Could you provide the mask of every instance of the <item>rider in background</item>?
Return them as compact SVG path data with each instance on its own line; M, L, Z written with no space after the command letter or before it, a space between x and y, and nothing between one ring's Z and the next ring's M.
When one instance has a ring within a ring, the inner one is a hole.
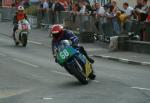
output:
M86 57L89 61L90 63L94 63L94 60L93 59L89 57L87 53L83 47L78 45L79 39L78 41L78 37L71 32L71 31L64 29L62 25L56 24L54 25L53 25L50 32L52 36L52 50L54 57L55 55L55 53L54 48L58 46L60 42L60 41L65 40L70 40L72 42L72 46L75 48L78 48L81 53L86 56ZM94 73L93 75L94 79L96 75ZM56 62L58 61L56 60L55 60Z
M13 22L14 27L13 30L13 38L15 36L15 32L18 28L18 21L25 19L27 19L27 17L24 11L24 7L22 6L18 6L16 14L14 17Z

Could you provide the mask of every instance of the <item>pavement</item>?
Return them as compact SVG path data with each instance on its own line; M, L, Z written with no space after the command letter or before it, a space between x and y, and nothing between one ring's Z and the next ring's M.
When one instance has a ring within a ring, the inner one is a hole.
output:
M150 66L150 55L148 54L143 54L134 52L124 51L110 51L108 48L108 44L104 43L97 41L99 42L91 43L81 43L81 45L83 45L88 52L90 56L92 56L98 58L107 59L120 62L131 64L137 65L141 65ZM42 45L44 46L51 47L51 43L50 42L51 38L49 37L48 30L40 29L32 29L29 36L29 42L31 42L38 45ZM11 37L12 33L12 28L13 26L11 22L0 22L0 34L1 34ZM41 35L44 37L39 39L39 37L41 37ZM46 38L47 40L44 39Z

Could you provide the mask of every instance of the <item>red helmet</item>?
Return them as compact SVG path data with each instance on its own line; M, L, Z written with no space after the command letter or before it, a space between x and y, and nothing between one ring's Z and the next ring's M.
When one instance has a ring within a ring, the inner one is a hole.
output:
M63 30L63 26L59 24L54 24L56 25L53 25L51 29L51 33L53 37L59 37L59 34L60 36Z

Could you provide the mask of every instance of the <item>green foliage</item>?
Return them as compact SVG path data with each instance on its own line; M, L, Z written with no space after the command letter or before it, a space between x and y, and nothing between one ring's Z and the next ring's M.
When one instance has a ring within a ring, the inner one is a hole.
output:
M25 9L26 14L28 15L37 16L37 12L38 12L37 6L29 6L29 7Z

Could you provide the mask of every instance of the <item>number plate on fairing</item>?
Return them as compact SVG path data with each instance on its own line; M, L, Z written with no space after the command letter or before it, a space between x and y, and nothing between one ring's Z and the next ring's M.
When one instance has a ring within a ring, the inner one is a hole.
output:
M72 57L75 53L76 55L76 50L75 49L71 47L68 47L64 49L59 52L57 56L57 60L59 64L62 64Z

